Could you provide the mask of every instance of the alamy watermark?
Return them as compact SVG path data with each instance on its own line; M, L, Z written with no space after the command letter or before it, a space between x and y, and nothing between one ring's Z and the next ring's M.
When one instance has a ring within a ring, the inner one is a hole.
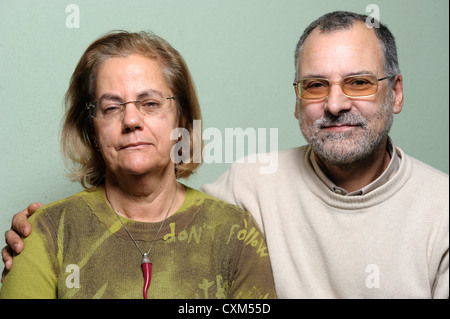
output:
M369 4L366 8L366 13L368 13L368 17L366 19L366 24L368 28L379 28L380 14L380 9L378 5L374 4Z
M179 141L172 147L171 154L171 160L175 163L191 163L191 154L193 163L199 163L203 162L208 164L213 163L256 163L258 160L261 165L259 169L260 174L272 174L276 172L278 168L278 128L270 128L268 133L266 128L225 128L224 134L217 128L210 127L202 131L201 126L201 120L194 120L193 123L192 155L190 145L191 141L190 134L188 130L184 128L177 128L171 131L170 139ZM201 140L204 140L204 147L201 152Z
M68 14L65 21L65 24L68 29L80 29L80 7L76 4L70 4L66 6L65 11ZM376 4L370 4L366 6L366 13L368 13L368 16L366 20L366 25L370 28L379 28L380 14L380 7Z
M66 266L65 272L68 273L68 274L65 281L66 287L70 289L73 288L80 288L80 270L78 265L74 264L70 264Z
M80 10L78 5L74 4L70 4L66 6L65 11L68 14L65 21L65 24L68 29L79 29L80 27Z
M370 289L376 288L380 288L380 269L378 265L374 264L368 264L365 269L365 272L368 273L365 282L366 287Z

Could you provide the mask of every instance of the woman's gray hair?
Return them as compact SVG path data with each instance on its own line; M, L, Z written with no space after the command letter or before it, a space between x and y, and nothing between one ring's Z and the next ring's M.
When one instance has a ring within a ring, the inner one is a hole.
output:
M177 178L187 178L202 164L193 160L198 157L193 148L193 141L201 139L193 128L193 120L201 120L201 112L195 86L186 63L178 51L163 39L150 32L143 31L134 33L120 30L110 32L94 41L85 51L75 69L70 81L69 88L65 96L66 112L64 117L61 138L61 147L64 160L70 172L69 177L75 181L79 181L84 188L91 189L104 184L106 165L101 154L96 148L94 138L95 134L91 117L85 106L95 100L95 85L98 71L101 65L108 59L112 57L124 57L134 54L140 54L159 63L169 87L176 98L179 122L178 126L188 130L190 139L189 143L190 157L188 161L177 164ZM203 145L203 140L199 149L200 155Z
M346 30L352 27L354 22L362 22L374 29L375 34L379 40L384 56L384 70L387 76L394 76L400 73L397 54L397 49L394 36L387 27L372 17L355 13L343 11L336 11L324 15L312 22L304 31L297 44L295 52L295 64L296 72L295 76L298 80L298 62L301 50L306 39L314 29L319 28L319 31L323 33L330 33L339 30ZM393 79L391 79L391 83L393 83Z

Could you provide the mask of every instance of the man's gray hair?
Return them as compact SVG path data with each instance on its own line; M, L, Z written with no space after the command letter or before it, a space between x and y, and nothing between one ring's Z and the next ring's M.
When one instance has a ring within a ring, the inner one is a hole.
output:
M298 75L298 62L301 50L306 39L314 29L319 28L319 31L323 33L329 33L340 30L347 30L352 27L354 22L361 22L366 23L367 26L373 28L376 35L379 40L384 56L384 70L387 76L393 76L398 75L400 71L398 63L397 50L394 36L387 27L372 17L355 13L343 11L336 11L324 15L312 22L304 31L297 44L295 53L296 80ZM391 83L393 83L393 79L391 79Z

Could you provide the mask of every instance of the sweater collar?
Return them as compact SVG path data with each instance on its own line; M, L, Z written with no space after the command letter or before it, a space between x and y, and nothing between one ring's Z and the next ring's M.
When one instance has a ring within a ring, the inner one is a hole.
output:
M189 223L194 219L198 211L190 207L196 205L201 205L201 201L198 197L198 192L190 187L186 186L186 196L180 208L172 215L168 217L157 239L162 239L166 240L166 237L175 235L184 230ZM116 214L108 204L101 187L92 192L92 200L91 205L92 211L103 224L115 235L126 239L130 238L121 224ZM149 223L136 221L122 217L120 217L136 240L145 241L149 241L153 240L158 232L162 222ZM176 222L176 230L174 227Z
M398 153L392 142L391 138L389 136L387 144L387 150L389 154L391 159L388 166L382 174L375 180L369 184L358 190L349 193L344 189L334 184L331 180L322 170L317 162L313 151L310 152L309 160L312 167L314 171L323 183L332 191L337 194L344 196L357 196L364 195L370 192L383 185L391 179L399 169L401 161L401 158Z

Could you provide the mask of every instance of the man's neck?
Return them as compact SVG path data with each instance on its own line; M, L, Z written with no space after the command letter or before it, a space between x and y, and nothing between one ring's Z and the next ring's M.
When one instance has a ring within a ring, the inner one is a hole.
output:
M337 186L344 189L349 193L355 191L359 190L375 180L385 171L389 164L390 160L390 156L387 150L387 143L383 143L370 159L366 161L347 165L336 165L323 160L318 155L314 154L316 160L325 175Z

